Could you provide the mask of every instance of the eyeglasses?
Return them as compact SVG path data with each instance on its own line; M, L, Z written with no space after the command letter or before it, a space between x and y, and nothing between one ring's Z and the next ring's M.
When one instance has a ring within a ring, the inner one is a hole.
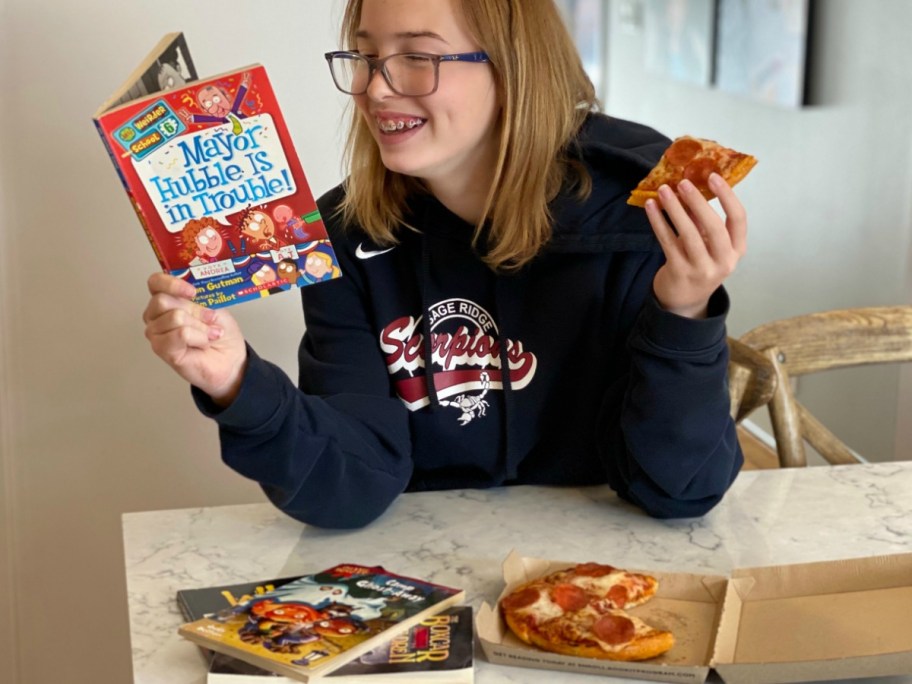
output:
M485 63L490 60L485 52L477 52L441 55L422 53L397 53L380 59L368 57L352 51L336 51L325 54L335 85L340 91L352 95L361 95L366 93L370 82L376 72L380 71L389 87L398 95L409 97L420 97L433 94L438 89L439 77L439 66L441 62L458 62Z

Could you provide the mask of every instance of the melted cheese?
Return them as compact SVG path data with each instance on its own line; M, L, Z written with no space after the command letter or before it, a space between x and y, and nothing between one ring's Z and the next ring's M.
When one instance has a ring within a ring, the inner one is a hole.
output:
M624 575L622 572L615 571L601 577L579 576L575 576L570 579L571 583L580 587L588 592L603 596L615 585L620 583Z
M542 622L564 615L564 610L557 604L551 600L549 591L544 587L539 587L539 597L534 603L517 611L520 614L531 614L539 624Z

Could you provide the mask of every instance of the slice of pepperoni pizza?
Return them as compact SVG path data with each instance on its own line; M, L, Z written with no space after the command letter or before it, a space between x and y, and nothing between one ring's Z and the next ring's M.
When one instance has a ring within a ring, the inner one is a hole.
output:
M668 651L675 643L671 632L654 628L625 611L652 598L658 587L658 581L651 576L626 571L596 563L584 563L565 570L558 571L519 586L502 599L500 606L505 622L514 634L526 643L550 651L568 655L626 661L650 659Z
M742 180L757 163L757 158L723 146L714 141L687 136L682 136L673 141L656 165L631 193L627 203L636 206L643 207L648 199L658 197L658 187L667 183L673 190L685 178L691 181L708 200L716 196L708 187L708 178L714 172L718 173L732 186Z

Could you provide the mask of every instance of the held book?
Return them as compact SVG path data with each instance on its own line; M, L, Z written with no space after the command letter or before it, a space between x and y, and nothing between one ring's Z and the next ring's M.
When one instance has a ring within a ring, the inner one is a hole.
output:
M378 566L343 564L311 575L271 580L258 589L256 583L178 592L178 603L189 620L202 612L204 616L181 626L178 633L206 649L301 682L338 672L332 680L344 684L362 681L348 677L369 676L371 681L400 681L392 674L402 674L402 681L425 678L434 670L434 682L472 682L471 614L440 614L464 600L464 591L393 573ZM214 655L209 667L231 668L229 659ZM451 655L458 635L460 644L467 644L462 656ZM233 671L257 676L253 670L235 665ZM424 663L438 661L445 664L441 669L424 667ZM234 682L238 679L213 679L209 681ZM234 592L244 594L234 603Z
M198 80L182 33L167 34L116 92L98 109L93 120L162 268L196 286L195 302L208 307L222 307L294 288L330 280L342 274L264 66L253 65Z

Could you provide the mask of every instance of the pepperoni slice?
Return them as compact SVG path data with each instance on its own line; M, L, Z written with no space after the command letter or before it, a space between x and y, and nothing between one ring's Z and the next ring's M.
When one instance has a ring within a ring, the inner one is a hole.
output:
M537 587L527 587L517 592L511 594L504 598L502 602L503 609L512 610L518 610L529 606L535 603L539 599L540 591Z
M692 182L698 189L703 190L708 189L708 179L711 174L719 171L716 161L711 158L701 158L687 165L684 170L684 177Z
M589 601L586 592L581 587L567 583L563 583L555 586L551 589L551 598L556 603L564 610L569 612L581 610L587 606Z
M589 577L601 577L609 574L615 571L614 567L609 565L605 565L593 562L586 562L588 563L579 564L574 568L574 572L576 575Z
M629 599L629 593L627 587L623 585L617 584L610 588L605 597L609 601L617 608L623 608L627 603Z
M693 160L702 150L702 144L695 139L683 138L676 141L666 150L665 155L667 162L674 166L684 166Z
M618 645L632 640L635 635L635 630L634 623L628 618L618 615L609 614L602 617L593 624L592 631L598 638L606 643L613 645Z

